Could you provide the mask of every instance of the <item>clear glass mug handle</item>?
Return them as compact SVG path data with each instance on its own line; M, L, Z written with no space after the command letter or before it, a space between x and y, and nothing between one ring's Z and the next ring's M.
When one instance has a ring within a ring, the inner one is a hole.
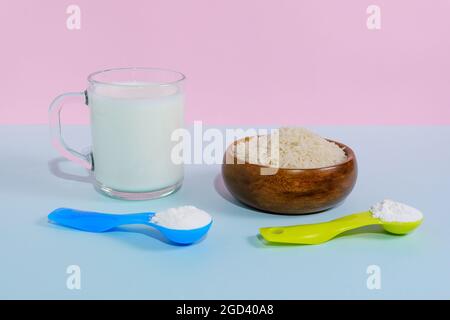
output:
M63 156L69 160L79 164L89 170L93 170L93 164L92 157L91 153L84 154L68 146L65 142L62 135L61 124L61 112L64 105L63 101L67 98L74 97L81 97L86 105L88 104L87 92L86 91L82 92L74 92L66 93L56 97L50 105L49 110L49 117L50 131L52 144L60 153Z

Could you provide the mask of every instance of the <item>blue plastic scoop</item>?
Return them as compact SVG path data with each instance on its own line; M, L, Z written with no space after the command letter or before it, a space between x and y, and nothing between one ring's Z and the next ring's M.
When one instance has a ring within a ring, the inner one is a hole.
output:
M212 225L212 221L208 224L199 228L193 229L171 229L151 222L151 218L156 214L153 212L127 214L110 214L95 212L78 210L67 208L60 208L55 210L48 215L48 220L64 226L91 232L104 232L122 225L133 224L144 224L153 227L159 231L169 240L175 243L182 244L191 244L196 242L202 238L208 231Z

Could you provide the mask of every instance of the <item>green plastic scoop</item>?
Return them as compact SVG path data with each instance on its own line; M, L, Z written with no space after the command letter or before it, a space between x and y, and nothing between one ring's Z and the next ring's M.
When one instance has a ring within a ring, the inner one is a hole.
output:
M262 237L267 241L273 243L300 244L320 244L328 241L340 234L347 231L358 228L371 225L382 225L385 231L393 234L402 235L409 233L418 227L422 223L423 219L412 222L387 222L378 218L374 218L371 211L364 212L350 215L327 222L314 224L260 228L259 230Z

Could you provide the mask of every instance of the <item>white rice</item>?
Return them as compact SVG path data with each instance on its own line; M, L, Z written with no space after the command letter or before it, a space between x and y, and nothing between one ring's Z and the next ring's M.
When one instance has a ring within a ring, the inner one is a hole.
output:
M272 135L254 137L250 137L246 142L242 141L235 146L234 151L238 159L238 163L246 162L268 166L281 168L304 169L318 168L336 165L346 161L347 157L344 151L336 144L325 139L314 133L303 128L290 128L284 127L277 130L276 134Z

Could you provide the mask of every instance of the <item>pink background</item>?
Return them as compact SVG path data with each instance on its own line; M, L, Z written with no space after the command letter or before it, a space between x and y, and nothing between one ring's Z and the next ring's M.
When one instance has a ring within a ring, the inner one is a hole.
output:
M47 123L47 106L55 96L63 92L84 90L88 73L104 68L130 66L154 66L171 68L184 72L188 77L187 121L200 120L213 124L450 124L450 0L328 0L126 0L122 1L92 0L8 0L2 0L0 11L1 69L0 84L2 95L0 107L0 123ZM371 3L381 6L382 29L377 32L366 28L366 9ZM70 31L66 27L66 9L71 3L81 6L81 30ZM78 107L64 113L65 122L84 123L88 120L86 108Z

